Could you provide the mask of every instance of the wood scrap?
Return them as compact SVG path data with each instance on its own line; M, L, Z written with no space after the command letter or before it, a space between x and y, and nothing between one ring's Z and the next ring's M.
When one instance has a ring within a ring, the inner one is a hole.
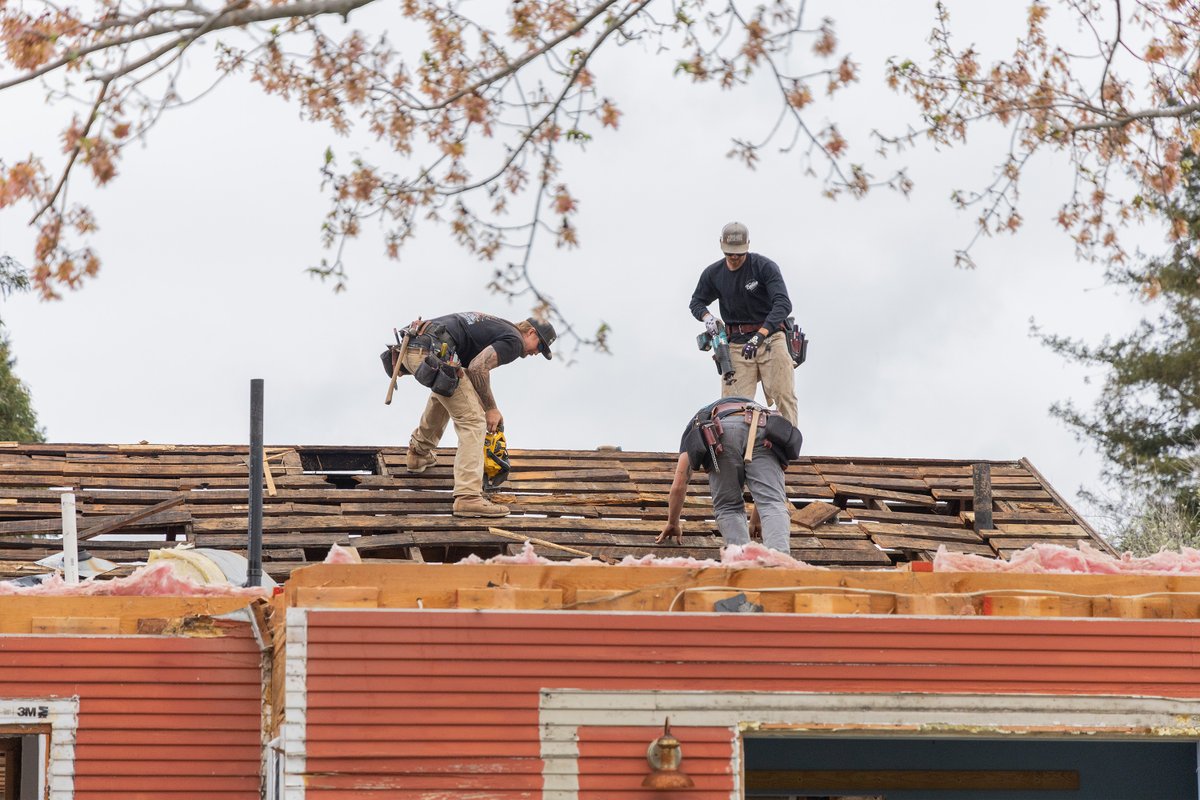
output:
M277 492L273 478L270 465L266 453L265 447L263 453L264 456L262 464L263 471L267 489L268 496L276 496Z
M518 541L544 546L581 556L595 559L610 564L618 563L613 559L606 556L598 556L583 550L569 547L544 540L507 531L490 526L487 530L491 533Z
M793 522L806 529L811 530L838 516L841 510L838 506L829 503L819 502L813 502L801 509L792 509L790 515Z
M179 494L172 498L147 509L117 518L104 520L86 529L78 534L78 540L86 540L104 534L113 532L127 525L141 520L163 511L170 509L184 502L187 498L187 494Z

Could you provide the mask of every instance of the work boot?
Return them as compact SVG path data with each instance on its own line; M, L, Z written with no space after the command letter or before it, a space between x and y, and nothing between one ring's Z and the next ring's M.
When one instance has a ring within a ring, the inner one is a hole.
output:
M437 458L436 453L432 451L424 453L410 446L408 449L406 457L406 468L408 472L415 473L422 473L428 468L437 464Z
M464 496L455 498L453 505L453 516L477 518L482 517L506 517L509 513L509 507L495 503L481 496L470 497Z

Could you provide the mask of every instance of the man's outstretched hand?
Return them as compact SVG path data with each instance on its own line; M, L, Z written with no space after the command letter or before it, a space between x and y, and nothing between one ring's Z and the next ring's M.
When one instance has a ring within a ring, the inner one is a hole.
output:
M681 522L667 522L662 531L655 540L655 544L660 544L669 539L674 539L676 545L682 545L682 529Z

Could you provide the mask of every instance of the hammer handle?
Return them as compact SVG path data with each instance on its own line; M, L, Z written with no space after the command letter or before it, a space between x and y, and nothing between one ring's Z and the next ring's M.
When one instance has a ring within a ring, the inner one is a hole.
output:
M744 463L748 464L751 462L753 455L761 411L756 410L752 412L749 428L747 443L744 456Z
M410 339L410 335L406 334L402 337L402 341L398 355L394 364L390 382L385 399L385 404L390 405L397 383L400 371L403 367L403 362L406 355Z

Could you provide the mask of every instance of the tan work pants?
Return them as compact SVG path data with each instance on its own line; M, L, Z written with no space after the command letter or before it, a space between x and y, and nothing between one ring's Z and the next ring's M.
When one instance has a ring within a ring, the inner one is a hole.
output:
M758 382L762 383L767 405L773 404L792 425L798 427L798 410L794 381L794 366L788 351L784 332L776 332L768 337L759 347L755 359L745 359L742 355L742 345L730 343L731 359L734 369L734 383L727 385L722 380L722 397L738 396L754 399Z
M418 425L411 436L409 447L424 455L432 451L439 445L448 422L453 421L458 441L454 464L454 497L481 497L484 466L484 444L486 429L485 411L473 386L464 374L452 396L446 397L431 393ZM405 366L410 373L414 373L428 351L412 351L405 355Z

